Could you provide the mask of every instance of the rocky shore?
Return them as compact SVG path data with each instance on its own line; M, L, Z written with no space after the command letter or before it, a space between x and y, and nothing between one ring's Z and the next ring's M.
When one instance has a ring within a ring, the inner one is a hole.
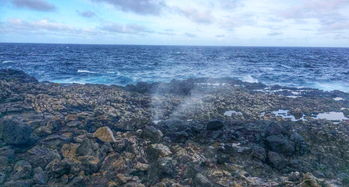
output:
M349 94L338 91L328 92L305 88L289 88L278 86L269 87L259 83L247 83L232 79L192 79L167 83L141 83L124 87L100 85L58 84L47 82L40 82L23 72L14 70L0 70L0 186L41 186L157 186L161 187L174 186L202 186L206 187L233 186L292 186L309 187L332 186L349 186Z

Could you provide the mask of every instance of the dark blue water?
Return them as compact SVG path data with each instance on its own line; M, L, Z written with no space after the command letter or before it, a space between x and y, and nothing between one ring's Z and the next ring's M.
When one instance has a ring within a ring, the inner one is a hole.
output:
M135 83L139 81L169 81L173 79L184 79L194 77L232 77L251 82L261 82L267 84L277 84L289 86L317 88L327 90L340 90L349 92L349 48L307 48L251 47L196 47L174 46L127 46L105 45L25 44L0 44L0 68L11 68L23 70L41 81L51 81L61 83L94 83L123 85Z

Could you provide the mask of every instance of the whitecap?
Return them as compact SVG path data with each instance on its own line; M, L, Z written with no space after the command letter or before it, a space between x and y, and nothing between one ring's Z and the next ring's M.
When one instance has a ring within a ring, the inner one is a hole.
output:
M250 75L245 75L247 76L244 76L240 79L244 82L251 83L258 83L259 81L255 78Z
M343 101L344 99L340 97L336 97L334 98L333 99L333 100L338 101Z
M13 63L15 61L8 60L4 60L6 61L2 61L2 64Z
M82 70L78 69L77 72L80 73L98 73L96 72L95 72L87 70Z

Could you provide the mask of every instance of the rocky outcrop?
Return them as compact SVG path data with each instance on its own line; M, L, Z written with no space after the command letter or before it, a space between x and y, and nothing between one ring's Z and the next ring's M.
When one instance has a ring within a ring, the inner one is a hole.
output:
M268 88L261 84L252 84L230 79L194 79L164 83L145 83L124 87L97 85L89 85L41 83L22 72L14 70L0 70L0 186L213 186L313 186L345 186L349 184L349 130L347 121L334 122L312 118L316 113L330 111L341 111L347 116L349 94L338 92L323 92L311 89L293 90L301 92L297 98L287 97L291 92L285 88L279 93L280 87ZM271 112L278 109L287 109L297 118L303 118L306 120L292 121L276 116ZM240 115L225 115L225 111L235 111ZM339 96L345 100L337 101L332 98ZM269 92L260 92L261 87L265 90L274 89Z

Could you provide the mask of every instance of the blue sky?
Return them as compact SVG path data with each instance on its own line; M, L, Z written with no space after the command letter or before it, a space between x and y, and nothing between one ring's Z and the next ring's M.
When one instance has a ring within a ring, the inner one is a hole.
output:
M0 0L0 42L64 43L109 44L138 44L161 45L207 45L252 46L328 46L349 47L349 0L294 0L290 1L276 0Z

